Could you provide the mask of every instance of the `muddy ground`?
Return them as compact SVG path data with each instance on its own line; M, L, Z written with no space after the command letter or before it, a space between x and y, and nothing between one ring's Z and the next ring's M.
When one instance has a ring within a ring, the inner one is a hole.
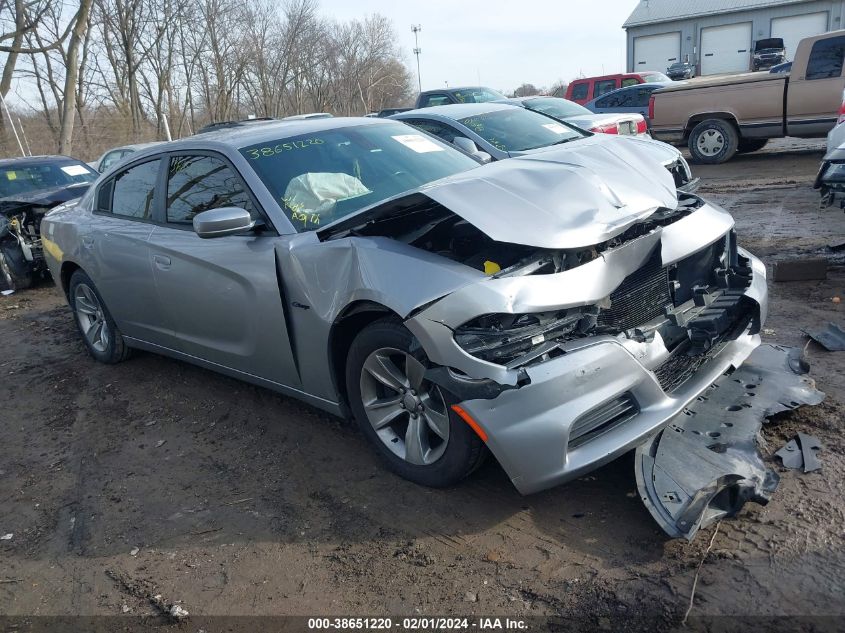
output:
M493 459L461 486L448 490L427 490L387 474L355 428L294 400L153 354L139 354L117 367L97 364L86 355L60 294L48 284L0 300L0 534L14 534L0 543L0 615L157 615L147 596L160 594L164 603L180 602L194 617L201 615L564 615L590 626L665 629L677 627L687 607L696 571L714 530L701 531L692 543L667 539L637 497L630 455L570 484L530 497L520 497ZM787 471L768 458L781 475L781 485L768 507L748 503L739 518L723 521L702 566L692 615L845 615L845 439L845 353L830 353L811 343L807 350L814 378L828 397L824 404L785 415L765 427L767 457L798 429L817 436L824 444L821 473ZM845 321L845 308L831 297L845 297L845 265L826 245L845 239L845 213L820 209L811 184L822 154L821 142L778 142L768 149L719 166L694 168L704 181L701 191L734 213L742 243L768 261L818 252L834 261L827 281L774 283L765 340L801 347L808 341L800 329ZM163 625L153 617L145 625Z

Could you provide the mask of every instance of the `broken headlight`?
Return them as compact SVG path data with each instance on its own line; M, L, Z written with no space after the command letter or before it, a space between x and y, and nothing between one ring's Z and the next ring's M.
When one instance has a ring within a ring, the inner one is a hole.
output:
M676 188L684 190L692 181L692 177L691 170L687 162L682 156L678 156L674 161L664 164L672 176L674 180Z
M490 314L475 318L455 330L455 340L467 353L486 361L499 364L506 364L551 343L558 342L580 335L595 324L595 314L586 309L572 309L555 312L520 314Z
M820 179L823 184L845 184L845 163L837 163L831 162L825 167L820 176Z

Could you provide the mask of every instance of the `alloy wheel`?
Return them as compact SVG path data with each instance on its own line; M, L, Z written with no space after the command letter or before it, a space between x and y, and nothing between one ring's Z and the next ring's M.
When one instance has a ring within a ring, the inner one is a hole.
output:
M96 294L91 287L84 283L79 283L74 290L74 307L79 325L82 332L93 349L99 352L105 352L109 345L111 337L109 326L106 320L103 308Z
M364 362L360 379L360 390L363 406L369 421L379 438L390 451L400 458L414 465L429 465L438 460L446 450L449 438L449 416L446 404L439 387L424 378L425 366L410 354L396 348L380 348L371 353Z

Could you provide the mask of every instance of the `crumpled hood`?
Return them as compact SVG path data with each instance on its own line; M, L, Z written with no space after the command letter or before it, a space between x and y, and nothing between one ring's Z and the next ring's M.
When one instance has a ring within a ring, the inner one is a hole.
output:
M582 248L608 240L660 208L676 208L677 196L673 178L664 166L678 150L649 140L618 138L596 135L590 138L516 158L489 164L424 186L420 192L462 217L496 241L554 249Z
M92 183L76 183L70 185L38 190L17 194L0 199L0 212L11 212L25 206L51 207L80 197L87 191Z

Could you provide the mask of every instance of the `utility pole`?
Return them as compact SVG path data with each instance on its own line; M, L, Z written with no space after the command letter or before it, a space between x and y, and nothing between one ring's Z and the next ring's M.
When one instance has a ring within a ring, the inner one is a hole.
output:
M0 102L6 114L13 132L22 156L26 156L25 152L13 120L8 107L2 93L0 93Z
M418 39L418 34L421 30L421 25L412 25L412 32L414 33L415 41L415 47L413 51L416 57L418 74L418 82L419 92L422 92L421 84L420 63L420 56L421 50L419 46Z

